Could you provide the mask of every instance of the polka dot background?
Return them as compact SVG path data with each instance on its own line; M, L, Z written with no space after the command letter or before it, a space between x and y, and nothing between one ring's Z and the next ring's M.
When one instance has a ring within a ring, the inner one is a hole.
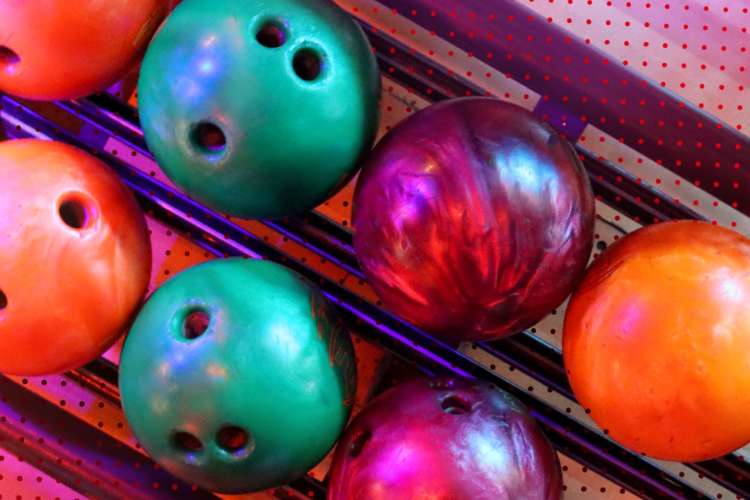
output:
M596 50L607 64L619 65L677 96L682 102L715 117L744 138L750 128L750 115L746 109L748 77L748 35L750 2L665 2L585 0L519 0L507 3L522 6ZM623 175L615 182L644 184L666 199L686 205L699 216L750 235L749 219L741 212L740 199L750 197L747 165L695 165L689 153L711 145L681 143L680 130L696 124L663 123L656 128L663 130L664 141L672 141L685 150L683 170L666 168L664 161L641 153L638 142L629 142L607 132L607 122L573 114L565 119L584 123L576 141L580 151L590 152L594 157L622 169ZM493 95L534 111L545 103L545 93L534 92L531 78L514 78L496 68L498 54L474 54L461 49L458 39L497 36L491 32L472 31L470 22L466 32L430 32L416 22L424 12L398 10L370 0L336 0L345 10L447 70L447 74L480 92ZM55 404L141 454L117 404L72 381L69 375L39 378L13 378L14 382ZM80 498L79 494L5 451L0 450L0 498ZM153 288L185 268L214 257L161 222L149 218L154 254ZM460 349L517 387L574 418L593 431L600 432L579 405L470 343ZM231 219L264 240L374 303L378 300L365 283L260 222ZM565 485L565 498L623 498L636 496L561 453ZM381 134L429 103L425 96L414 93L385 75L383 85ZM595 255L614 240L650 221L625 215L616 200L598 201ZM357 360L361 379L355 408L360 410L388 355L379 348L357 338ZM731 492L684 465L651 461L665 473L715 498L735 498ZM731 200L714 196L705 190L717 186L689 180L689 169L729 169L736 194ZM351 200L356 180L318 208L319 212L344 227L350 226ZM107 144L108 151L143 170L163 183L170 183L154 163L114 137ZM532 333L559 351L564 305L533 328ZM616 82L586 80L586 68L595 62L569 60L570 72L591 87L610 87L613 101L617 99ZM135 71L112 90L122 96L131 95L135 84ZM515 55L529 58L541 67L550 62L543 53ZM328 458L310 474L322 480L328 467ZM117 364L120 345L107 352L105 358ZM434 17L454 15L434 8ZM242 498L272 498L269 492ZM489 21L505 14L499 10L488 15ZM471 21L471 10L460 14ZM742 450L737 453L750 459L749 452ZM654 201L635 200L648 206Z
M84 500L84 496L39 470L32 464L26 462L0 449L0 491L3 499L14 500Z
M527 0L525 4L548 19L583 38L589 44L611 56L614 62L627 66L706 111L739 130L747 132L750 128L750 114L746 108L750 81L750 60L748 50L750 46L750 4L743 1L643 1Z

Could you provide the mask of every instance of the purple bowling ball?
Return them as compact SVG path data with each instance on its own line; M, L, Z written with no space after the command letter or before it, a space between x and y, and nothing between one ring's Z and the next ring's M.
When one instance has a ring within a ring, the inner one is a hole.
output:
M488 385L459 380L441 379L433 381L423 380L402 384L376 398L355 418L338 443L331 469L327 500L469 500L558 500L561 496L562 484L560 466L555 452L527 410L509 394Z
M581 278L591 252L594 220L594 200L589 181L573 148L552 129L522 108L491 98L461 98L443 102L420 111L394 128L377 146L364 166L355 194L353 211L354 247L361 265L373 288L387 308L416 325L449 340L487 340L502 337L532 326L559 305Z

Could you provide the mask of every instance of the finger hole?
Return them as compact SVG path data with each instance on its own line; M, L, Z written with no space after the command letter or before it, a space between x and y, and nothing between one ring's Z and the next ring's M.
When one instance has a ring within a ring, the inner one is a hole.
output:
M287 36L282 23L276 20L272 20L264 23L256 34L256 40L262 45L269 48L277 48L282 46L286 42Z
M303 48L296 52L293 59L293 67L294 71L299 78L305 81L310 82L314 81L319 78L322 71L323 65L322 57L316 50L309 48Z

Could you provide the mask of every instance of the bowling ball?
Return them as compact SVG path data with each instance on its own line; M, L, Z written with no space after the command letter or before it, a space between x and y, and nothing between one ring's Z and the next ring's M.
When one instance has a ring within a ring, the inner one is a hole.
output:
M327 500L424 500L552 500L561 498L561 472L556 453L525 408L509 394L487 385L451 379L413 381L389 390L371 402L352 422L342 437L334 455Z
M218 210L247 218L264 218L290 215L314 208L340 188L353 175L361 156L370 149L378 126L379 75L372 51L360 27L332 2L325 0L185 0L177 7L154 38L145 56L139 83L139 107L146 140L164 172L187 193Z
M704 222L684 221L658 224L641 229L621 239L596 259L568 305L564 327L564 360L573 390L580 403L591 410L591 416L611 437L632 450L661 460L696 461L719 457L750 442L750 371L747 366L750 346L750 240L735 232Z
M377 146L364 165L355 194L353 209L354 247L360 263L373 288L389 309L411 322L449 340L487 340L511 334L535 324L565 299L584 271L593 242L594 202L588 179L572 147L553 130L521 108L490 98L464 98L446 101L422 110L395 127Z
M28 139L0 143L0 247L0 337L4 346L0 351L0 372L18 375L43 375L77 368L93 360L104 351L124 332L147 290L151 264L150 240L144 217L131 193L103 163L83 151L61 143Z
M67 99L80 97L106 88L132 69L143 52L150 38L168 12L172 0L2 0L0 4L0 91L32 99L44 100Z
M297 274L275 263L237 259L216 260L186 270L161 286L144 306L126 340L121 358L120 387L125 416L140 443L153 458L176 476L210 490L231 493L255 491L280 485L302 476L325 456L343 429L349 416L356 384L356 371L351 340L318 292Z

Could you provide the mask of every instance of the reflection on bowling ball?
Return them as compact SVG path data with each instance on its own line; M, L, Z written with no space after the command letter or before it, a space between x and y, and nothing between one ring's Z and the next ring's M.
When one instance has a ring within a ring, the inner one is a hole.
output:
M0 272L0 372L21 375L43 375L77 368L93 360L110 346L125 329L147 290L151 264L151 250L145 219L131 193L102 162L82 151L64 144L38 140L19 140L0 143Z
M594 204L589 182L572 147L547 126L521 108L489 98L463 98L443 102L421 111L395 127L378 145L363 167L353 203L354 244L357 256L373 288L389 309L419 326L451 340L485 340L511 334L536 323L564 300L583 272L590 253L593 238Z
M121 359L120 386L125 415L140 443L155 460L178 477L215 492L249 492L284 484L303 475L323 458L335 442L348 420L356 384L356 371L351 340L319 293L297 274L275 263L238 259L212 261L184 271L160 287L144 306L125 342Z
M574 391L581 404L590 409L592 418L616 440L632 450L660 459L684 461L697 461L719 457L750 442L750 369L750 240L735 232L705 222L683 221L658 224L634 232L613 245L596 260L570 301L564 325L564 361Z
M520 403L508 394L488 385L448 379L423 380L402 384L376 398L355 418L342 437L334 455L327 500L420 500L424 499L439 500L473 499L478 500L512 499L517 500L553 500L561 497L561 472L556 454L534 420Z
M79 0L71 1L49 0L2 0L0 4L0 91L32 99L44 100L67 99L80 97L105 89L132 69L143 52L150 38L168 12L172 0Z
M146 140L165 173L185 191L213 208L241 217L262 218L290 215L314 208L341 187L355 171L361 156L371 149L378 123L379 75L373 54L362 31L347 14L329 0L282 0L253 2L232 0L185 0L176 8L155 37L146 54L139 83L139 107Z

